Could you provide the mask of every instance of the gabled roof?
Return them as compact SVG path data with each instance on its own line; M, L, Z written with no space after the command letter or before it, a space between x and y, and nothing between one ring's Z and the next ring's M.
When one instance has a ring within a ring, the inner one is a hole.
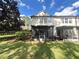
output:
M32 16L49 16L49 14L48 13L44 11L41 11L39 12Z

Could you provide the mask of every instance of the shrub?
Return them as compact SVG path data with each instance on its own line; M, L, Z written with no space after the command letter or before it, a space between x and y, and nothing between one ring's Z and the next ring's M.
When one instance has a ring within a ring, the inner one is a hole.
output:
M17 41L18 40L24 40L28 39L29 32L30 33L32 32L28 30L23 30L25 31L20 31L16 32Z

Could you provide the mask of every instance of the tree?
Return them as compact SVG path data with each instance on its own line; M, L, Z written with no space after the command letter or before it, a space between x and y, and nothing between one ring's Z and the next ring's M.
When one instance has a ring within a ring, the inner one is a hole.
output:
M20 30L21 28L19 27L23 24L22 23L20 19L20 15L17 5L17 1L13 0L0 0L0 31L7 31Z

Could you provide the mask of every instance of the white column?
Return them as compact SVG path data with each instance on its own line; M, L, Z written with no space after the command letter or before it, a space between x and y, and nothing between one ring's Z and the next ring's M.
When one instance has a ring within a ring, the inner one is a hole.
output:
M57 34L56 30L56 26L54 26L53 31L53 35L56 36Z
M75 37L77 37L78 40L78 34L76 26L75 28L73 28L74 33Z

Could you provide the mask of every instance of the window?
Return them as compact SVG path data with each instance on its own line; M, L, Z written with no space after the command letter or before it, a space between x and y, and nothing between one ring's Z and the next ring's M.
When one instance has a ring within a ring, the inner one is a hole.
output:
M64 18L61 18L62 22L63 24L64 22Z
M60 18L62 19L62 23L72 23L72 18Z
M47 18L45 17L43 17L44 24L47 23Z
M68 18L60 18L62 19L62 23L68 23Z
M50 22L51 24L52 20L51 18L47 18L49 24Z
M70 18L69 21L69 23L72 23L72 18Z
M68 23L68 18L63 19L65 20L65 23Z
M47 19L44 19L44 24L47 23Z
M48 22L46 17L42 17L40 20L40 24L47 24Z
M43 24L43 19L40 19L40 24Z

